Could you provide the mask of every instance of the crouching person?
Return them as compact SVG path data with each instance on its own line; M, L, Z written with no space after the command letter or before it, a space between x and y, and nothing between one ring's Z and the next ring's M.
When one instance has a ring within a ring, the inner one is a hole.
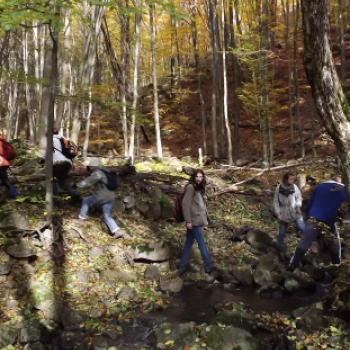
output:
M96 157L92 157L87 168L92 173L89 177L75 185L78 189L94 186L94 194L83 199L81 210L79 214L79 220L86 220L90 204L91 205L99 205L102 209L104 221L108 227L114 238L118 238L127 236L125 230L120 229L116 222L111 216L111 211L113 207L115 199L114 190L110 189L108 178L110 174L104 167L100 166L99 159Z

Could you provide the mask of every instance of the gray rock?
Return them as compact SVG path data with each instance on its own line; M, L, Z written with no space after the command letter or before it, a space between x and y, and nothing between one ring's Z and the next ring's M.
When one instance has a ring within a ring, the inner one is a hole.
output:
M182 349L186 346L190 347L194 345L197 337L195 330L192 329L189 324L172 324L164 323L160 327L155 329L153 335L153 344L159 348L165 345L168 341L173 340L175 345L169 349Z
M104 254L104 252L102 248L98 247L92 247L89 252L90 259L91 258L97 258Z
M87 338L87 334L85 332L79 331L64 331L60 333L60 347L66 350L75 349L77 345L81 343ZM79 326L78 324L77 329Z
M48 246L52 245L54 241L54 236L53 231L49 229L45 229L45 231L43 233L43 237L46 244Z
M76 274L76 276L77 280L81 283L88 283L89 281L89 279L88 279L84 270L80 269Z
M249 332L251 331L254 325L254 317L248 313L243 311L229 310L225 310L217 313L215 317L211 323L214 324L222 326L222 325L235 327L239 328L244 329Z
M121 254L123 252L122 248L121 248L117 245L111 245L113 246L108 246L107 249L111 254Z
M12 345L15 343L18 333L17 329L11 327L5 326L0 326L0 348L5 348L10 345Z
M39 341L41 336L41 331L38 327L30 326L31 327L23 328L21 329L19 333L19 341L22 343L26 343Z
M150 220L158 220L161 216L161 207L159 203L152 203L152 204L149 209L145 214L145 217Z
M16 213L12 213L2 220L0 224L0 228L3 227L9 226L13 226L17 227L21 229L25 229L29 227L29 223L27 219L22 215L18 212L14 212Z
M143 201L137 203L136 208L141 214L145 215L150 208L149 204Z
M85 321L88 317L87 315L81 312L70 309L66 307L62 307L60 310L60 318L64 328L68 330L77 329L79 330L80 326L80 324L85 322Z
M37 252L36 247L27 241L23 240L20 240L15 243L10 245L6 248L6 252L11 256L17 258L22 258L31 256L36 255Z
M37 272L37 268L36 267L29 264L25 264L24 266L23 264L23 268L25 272L28 276L28 274L33 274Z
M171 257L171 246L166 242L159 242L155 243L138 245L133 251L134 260L141 259L152 261L160 261L169 260Z
M239 267L233 267L231 271L232 274L237 281L238 282L244 284L242 285L247 285L251 286L253 283L253 281L251 273L251 265L243 265Z
M180 278L175 279L173 278L163 278L165 279L160 279L160 290L163 292L171 292L175 293L179 292L182 288L183 286L183 280Z
M90 309L90 313L91 317L98 318L102 316L102 315L101 311L95 308L91 308L93 309Z
M256 270L252 272L252 277L255 283L261 286L266 284L272 282L272 278L271 273L267 270Z
M0 275L7 275L10 271L11 269L11 265L8 263L1 263L0 266Z
M122 201L118 200L116 200L114 204L114 210L118 213L123 213L125 210L125 205Z
M132 300L136 297L136 293L135 293L134 289L128 286L123 286L119 291L117 295L117 299L120 300L128 301Z
M97 336L93 338L91 345L91 350L108 350L110 347L109 342L109 338L102 336Z
M257 268L257 270L266 270L270 272L274 270L276 267L276 265L274 261L274 256L267 255L265 256L260 257L259 262Z
M158 280L160 277L160 273L158 267L157 267L153 265L148 265L144 273L144 275L145 279Z
M287 279L284 283L284 288L290 293L294 295L298 295L303 294L304 290L303 286L296 280L294 279Z
M242 329L233 327L227 327L223 328L215 326L211 326L209 331L207 335L207 349L218 350L260 350L261 346L259 342L248 332Z
M101 279L102 281L109 280L123 282L128 282L133 281L136 277L135 273L131 272L132 271L122 270L119 271L115 270L108 269L104 271L101 271Z
M275 298L273 299L281 298L283 295L283 290L281 286L275 283L271 282L264 285L258 291L261 297L266 298Z
M24 346L24 350L44 350L44 348L43 344L39 342L34 342L36 343L31 343L27 344Z
M246 240L252 247L252 248L265 250L272 246L273 239L265 232L261 230L257 229L253 229L255 230L250 230L246 235Z
M125 206L125 208L130 209L134 207L135 203L135 199L133 195L128 195L123 198L123 202Z
M304 317L302 316L307 315L313 317L321 317L325 315L325 311L323 306L321 302L320 303L314 304L310 306L299 308L295 310L292 312L292 316L295 318Z

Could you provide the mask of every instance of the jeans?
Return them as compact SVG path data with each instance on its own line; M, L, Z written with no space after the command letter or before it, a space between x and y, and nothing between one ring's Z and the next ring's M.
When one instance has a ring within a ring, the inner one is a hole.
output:
M109 229L111 233L114 233L119 230L119 227L115 221L111 216L111 212L114 202L115 201L110 201L106 202L98 199L93 195L87 197L83 199L81 210L79 214L79 218L85 220L87 216L90 204L91 205L99 205L102 207L103 217L105 222Z
M71 162L63 161L62 162L58 162L53 165L53 179L54 177L53 186L53 193L56 197L58 194L58 185L69 194L73 197L77 196L77 193L72 188L66 181L69 172L72 166Z
M277 248L281 250L284 244L284 241L286 233L289 223L287 222L280 221L279 224L279 233L277 243ZM302 234L305 229L305 225L303 219L301 218L295 220L297 228L301 233Z
M181 256L179 269L183 271L186 267L189 257L189 256L194 240L196 240L198 244L206 269L210 268L212 267L212 263L210 259L209 254L205 242L202 231L201 226L193 226L191 230L187 228L186 237L186 241Z
M330 252L332 264L341 264L341 250L340 237L339 232L335 224L330 225L326 225L319 221L313 220L311 221L307 221L305 230L303 231L301 239L297 247L294 255L291 260L291 265L295 268L297 267L312 244L314 240L316 240L317 236L321 234L325 234Z
M9 166L0 166L0 179L3 185L9 190L11 186L11 185L9 181L7 173L7 168L8 170Z

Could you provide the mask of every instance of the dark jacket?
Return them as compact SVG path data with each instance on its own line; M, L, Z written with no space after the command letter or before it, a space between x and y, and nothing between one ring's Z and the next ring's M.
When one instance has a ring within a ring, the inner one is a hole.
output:
M194 226L203 226L208 225L208 220L207 211L205 203L203 196L204 190L202 194L199 190L196 190L195 185L189 183L186 187L185 192L182 203L183 212L186 223L190 223Z

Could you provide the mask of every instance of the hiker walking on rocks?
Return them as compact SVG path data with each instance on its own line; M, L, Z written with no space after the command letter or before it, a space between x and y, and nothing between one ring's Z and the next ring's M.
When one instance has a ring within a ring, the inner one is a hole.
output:
M91 205L98 205L102 207L103 217L106 224L112 234L113 234L114 238L118 238L122 237L127 238L127 234L124 230L120 229L118 225L111 216L111 211L113 207L115 199L115 194L113 189L112 191L108 185L108 177L112 175L107 170L107 169L101 166L97 157L92 157L87 168L92 173L89 177L73 186L80 189L92 186L94 186L94 194L83 199L81 210L79 214L79 219L82 223L86 220L90 204Z
M295 222L298 230L302 233L305 227L301 211L302 201L302 196L300 191L298 187L294 184L295 180L295 176L292 172L288 172L283 175L282 183L277 186L275 192L273 200L274 210L278 220L279 224L279 231L277 243L277 247L280 251L283 247L286 233L289 223Z
M332 264L341 264L341 253L340 236L336 224L338 213L341 203L348 200L345 187L341 182L342 180L341 175L335 174L332 178L332 180L319 184L314 190L309 200L307 208L307 218L306 227L302 234L301 240L296 248L294 255L287 270L290 271L294 271L302 260L307 251L319 234L325 234L327 238L330 251Z
M186 239L181 258L179 268L180 274L183 274L186 270L191 248L195 240L197 241L205 266L205 272L210 273L216 270L211 261L209 255L203 235L202 230L202 225L208 225L208 218L206 206L204 199L204 197L206 182L204 171L197 169L190 178L189 183L186 187L184 196L182 202L182 208L187 230L186 235Z
M61 139L65 137L59 134L59 132L56 128L53 132L53 192L54 196L58 196L58 186L60 187L70 195L73 203L79 202L81 199L79 195L70 185L67 181L68 174L72 167L72 160L68 158L63 154L62 149ZM43 164L45 161L46 151L40 163Z
M15 155L13 147L6 140L3 136L0 136L0 178L1 182L7 189L9 193L10 198L16 198L20 195L19 194L17 190L14 186L12 186L8 178L7 170L9 169L10 164L10 160L14 158Z

